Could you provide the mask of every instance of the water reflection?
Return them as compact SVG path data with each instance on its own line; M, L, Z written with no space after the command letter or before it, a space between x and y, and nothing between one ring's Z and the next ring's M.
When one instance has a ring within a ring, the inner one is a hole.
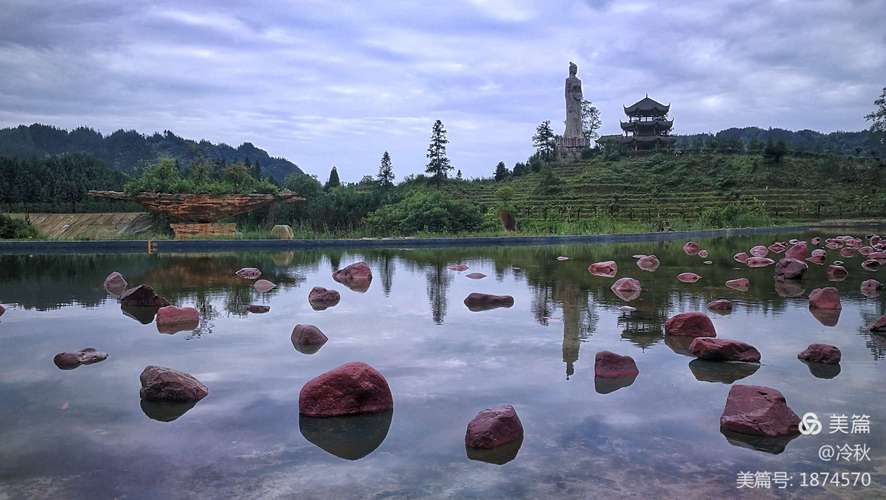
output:
M494 448L488 449L465 447L467 457L471 460L484 462L496 465L503 465L515 459L523 443L523 436L518 439Z
M152 401L141 399L140 406L145 415L151 419L163 422L170 422L176 420L196 405L196 402L168 402Z
M771 454L781 454L790 442L800 435L798 434L779 437L771 437L743 434L725 430L720 430L730 444L738 447L751 449Z
M689 367L693 375L698 381L711 382L717 382L725 384L730 384L754 374L760 367L760 363L726 362L711 361L699 359L695 359L689 363Z
M313 444L331 454L347 460L358 460L370 454L382 444L387 436L392 421L393 409L384 412L369 414L338 417L313 417L299 416L299 429L304 438Z

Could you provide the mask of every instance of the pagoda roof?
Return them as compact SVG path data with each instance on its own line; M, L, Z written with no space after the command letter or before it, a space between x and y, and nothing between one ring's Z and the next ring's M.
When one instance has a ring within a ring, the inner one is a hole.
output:
M621 121L620 124L622 129L628 131L638 129L653 129L668 130L672 128L673 124L673 120L667 120L663 118L646 121L631 121L627 122Z
M662 115L668 113L669 111L670 104L666 105L660 103L648 97L648 94L647 96L630 106L624 107L624 110L627 115L640 114L645 114Z

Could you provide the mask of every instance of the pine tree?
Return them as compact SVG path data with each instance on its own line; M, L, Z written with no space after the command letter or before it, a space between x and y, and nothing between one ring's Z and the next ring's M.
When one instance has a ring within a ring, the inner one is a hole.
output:
M446 155L446 145L448 141L443 123L439 120L436 120L433 126L429 147L426 155L429 161L426 167L426 173L430 174L435 183L439 184L446 179L449 171L453 170L449 160Z
M501 181L506 179L509 175L508 170L504 162L499 162L496 166L494 177L495 181Z
M554 138L554 134L548 119L539 124L533 137L533 143L539 157L545 160L552 160L554 157L555 147Z
M382 157L377 178L381 187L390 187L393 183L395 176L393 172L391 159L389 154L386 150Z
M340 185L340 181L338 173L336 167L333 165L327 182L324 189L329 189L341 186Z

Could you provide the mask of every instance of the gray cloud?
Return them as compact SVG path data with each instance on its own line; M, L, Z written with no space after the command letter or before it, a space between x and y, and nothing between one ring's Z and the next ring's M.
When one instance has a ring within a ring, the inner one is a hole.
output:
M432 120L442 119L450 132L452 163L469 176L489 175L499 159L511 164L529 156L534 125L545 118L562 129L562 84L568 60L578 62L586 93L603 111L603 133L617 132L622 107L648 94L672 105L676 133L715 131L732 126L770 126L827 130L860 130L886 75L886 0L745 2L549 1L466 0L451 2L329 4L317 1L244 5L232 2L6 2L0 19L0 126L37 121L67 127L86 125L108 132L121 128L150 132L168 129L185 136L237 144L249 140L324 177L332 163L350 181L374 171L383 150L391 151L398 175L421 171Z

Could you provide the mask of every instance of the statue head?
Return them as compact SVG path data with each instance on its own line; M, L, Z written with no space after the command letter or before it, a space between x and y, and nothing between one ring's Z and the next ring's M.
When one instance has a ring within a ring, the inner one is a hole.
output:
M575 63L571 62L569 64L569 73L570 77L575 77L577 72L577 66Z

